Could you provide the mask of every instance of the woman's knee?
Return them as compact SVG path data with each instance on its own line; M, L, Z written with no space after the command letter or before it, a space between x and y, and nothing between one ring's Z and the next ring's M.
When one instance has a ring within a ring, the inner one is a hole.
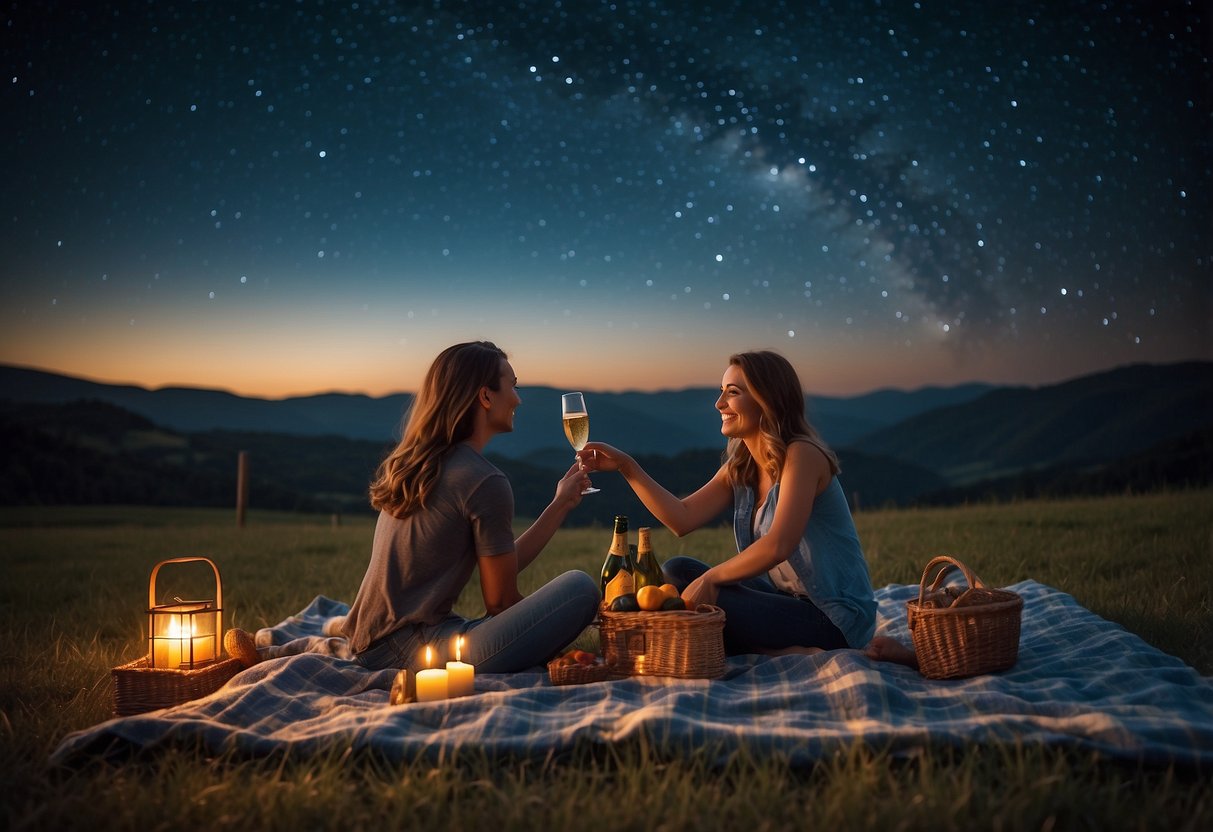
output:
M601 599L601 594L597 581L585 572L578 570L571 570L556 577L552 582L562 595L576 599L581 602L589 609L595 612Z
M668 580L682 590L688 584L708 570L708 565L694 558L687 556L674 556L663 563L662 568Z

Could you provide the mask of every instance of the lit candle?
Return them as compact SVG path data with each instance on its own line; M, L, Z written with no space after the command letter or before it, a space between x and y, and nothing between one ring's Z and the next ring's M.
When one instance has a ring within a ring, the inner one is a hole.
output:
M456 657L455 661L447 661L446 666L448 676L449 696L454 697L468 695L474 692L474 665L461 661L461 651L464 637L460 634L456 639L455 653Z
M195 667L215 659L216 651L215 621L213 612L194 613L189 606L177 607L190 612L186 614L166 614L158 613L154 616L164 620L164 630L153 638L153 667L161 668Z
M432 668L432 647L426 646L426 669L418 672L416 676L416 693L418 702L435 701L447 698L448 694L448 672L444 669Z
M169 668L176 669L180 667L182 659L182 649L184 639L179 615L170 615L165 633L153 639L153 666L157 668Z

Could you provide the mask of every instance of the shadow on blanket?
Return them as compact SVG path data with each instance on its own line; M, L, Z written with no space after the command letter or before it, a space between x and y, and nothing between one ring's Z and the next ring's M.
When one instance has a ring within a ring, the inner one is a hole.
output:
M609 744L642 736L672 754L718 747L723 758L744 746L752 753L778 754L796 764L808 764L858 741L899 754L930 746L1010 742L1087 750L1115 759L1206 768L1213 765L1213 681L1079 605L1069 594L1027 580L1010 588L1025 598L1019 661L1010 671L966 680L930 681L904 666L870 661L856 650L808 656L730 658L725 678L713 681L648 678L555 687L540 667L525 673L477 676L475 695L445 702L388 706L391 671L372 672L344 659L344 641L323 639L320 628L328 617L346 612L346 605L321 596L296 615L258 634L258 642L281 644L302 638L315 652L267 660L239 674L215 694L181 706L109 721L65 737L51 760L64 765L100 754L136 751L181 742L257 756L284 751L304 754L348 747L394 759L443 758L462 748L497 755L548 757L588 743ZM918 585L890 585L877 592L882 633L906 640L905 601L916 596Z

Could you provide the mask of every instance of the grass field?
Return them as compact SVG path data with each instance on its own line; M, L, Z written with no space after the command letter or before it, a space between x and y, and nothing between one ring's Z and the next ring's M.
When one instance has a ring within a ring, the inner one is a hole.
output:
M323 758L246 760L179 748L119 763L96 763L78 770L51 769L45 760L66 733L108 719L112 705L111 668L141 654L148 575L156 560L202 553L216 560L223 572L226 625L255 629L297 611L316 594L352 600L365 567L372 529L371 522L252 513L245 529L235 527L234 512L135 508L0 509L0 547L5 577L0 583L0 820L6 829L359 829L382 828L521 829L853 829L1213 829L1213 790L1208 773L1147 769L1100 761L1078 753L1009 746L928 752L913 760L894 760L879 749L858 747L807 770L742 755L720 770L702 756L671 759L639 743L606 750L590 748L548 762L488 761L471 751L448 763L395 765L337 748ZM930 556L952 553L996 587L1029 577L1071 593L1081 603L1211 676L1213 670L1213 491L927 510L862 512L856 517L875 583L917 583ZM609 542L609 529L563 530L523 578L527 589L570 567L596 572ZM678 540L662 533L654 539L661 557L687 552L711 561L731 554L732 531L714 528ZM464 614L478 614L478 592L466 591L459 605Z

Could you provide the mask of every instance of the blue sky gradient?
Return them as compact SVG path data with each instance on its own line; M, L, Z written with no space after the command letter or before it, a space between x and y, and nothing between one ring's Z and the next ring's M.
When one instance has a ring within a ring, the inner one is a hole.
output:
M451 342L487 337L509 351L523 382L587 390L654 389L716 384L729 352L769 346L791 357L809 391L834 395L968 381L1041 384L1132 362L1211 358L1210 27L1205 3L1001 4L775 2L301 3L18 5L7 10L4 177L8 194L0 241L0 361L116 382L198 385L269 397L332 390L378 394L415 389L431 357Z

